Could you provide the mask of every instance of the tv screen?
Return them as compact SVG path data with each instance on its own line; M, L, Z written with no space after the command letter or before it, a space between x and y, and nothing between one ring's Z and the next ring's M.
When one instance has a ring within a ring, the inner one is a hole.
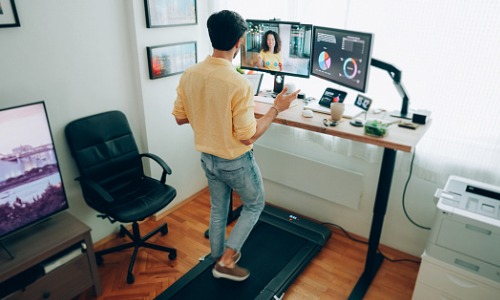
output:
M281 21L250 20L246 20L249 29L244 36L244 42L241 48L240 55L240 65L242 69L246 69L267 72L276 75L289 75L308 78L310 74L311 54L312 25Z
M368 83L368 77L371 61L371 51L373 39L373 34L331 28L315 26L313 32L312 54L313 60L311 66L311 75L336 83L361 92L366 92Z
M44 101L35 103L8 108L0 109L0 238L45 219L69 207L65 192Z

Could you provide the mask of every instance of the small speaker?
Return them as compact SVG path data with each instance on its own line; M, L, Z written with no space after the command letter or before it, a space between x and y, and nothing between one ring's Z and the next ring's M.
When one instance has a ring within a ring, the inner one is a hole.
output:
M294 92L295 90L296 92L296 87L294 83L287 83L286 82L285 87L287 87L287 93L285 94L289 94Z

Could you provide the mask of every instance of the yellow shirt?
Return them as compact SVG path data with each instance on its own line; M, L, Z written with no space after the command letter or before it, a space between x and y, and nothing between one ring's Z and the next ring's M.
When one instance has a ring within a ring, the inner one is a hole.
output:
M272 53L266 52L263 50L261 50L259 55L263 61L263 68L271 70L280 71L282 66L282 60L281 53Z
M187 118L194 131L195 150L227 159L234 159L252 149L252 145L245 145L240 141L249 139L256 133L256 120L254 116L254 105L253 94L250 82L237 71L230 61L209 56L205 60L187 69L181 77L177 90L177 95L172 113L176 118L181 119Z

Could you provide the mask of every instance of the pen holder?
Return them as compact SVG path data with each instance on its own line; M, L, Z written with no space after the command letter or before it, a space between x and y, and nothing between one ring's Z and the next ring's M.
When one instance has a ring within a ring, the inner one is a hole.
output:
M334 102L332 102L330 106L331 112L331 120L335 122L337 122L341 120L342 119L345 108L344 103Z

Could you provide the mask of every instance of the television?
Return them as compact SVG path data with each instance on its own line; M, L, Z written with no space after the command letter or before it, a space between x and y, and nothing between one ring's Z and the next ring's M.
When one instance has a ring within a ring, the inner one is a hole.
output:
M317 77L339 84L348 88L362 92L366 92L368 84L369 73L371 61L371 54L373 39L373 35L369 33L360 32L323 27L315 26L313 31L312 50L312 61L310 74Z
M5 237L15 232L46 219L68 208L68 204L48 118L44 101L7 108L0 108L0 240Z
M313 26L310 24L301 24L297 22L293 22L276 20L260 20L246 19L248 30L244 36L244 41L241 47L240 56L240 68L244 69L265 72L275 75L275 83L274 92L279 93L284 85L284 76L287 75L306 78L310 77L311 53L311 43ZM270 44L274 39L274 47Z

